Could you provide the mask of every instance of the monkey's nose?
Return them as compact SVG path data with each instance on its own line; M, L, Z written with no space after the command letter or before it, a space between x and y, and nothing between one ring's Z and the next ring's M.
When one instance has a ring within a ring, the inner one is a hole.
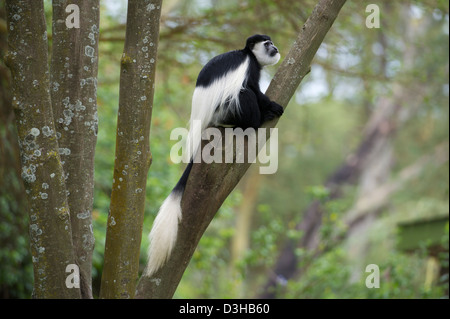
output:
M273 46L272 49L272 51L270 53L271 56L274 56L278 53L280 52L278 51L277 47Z

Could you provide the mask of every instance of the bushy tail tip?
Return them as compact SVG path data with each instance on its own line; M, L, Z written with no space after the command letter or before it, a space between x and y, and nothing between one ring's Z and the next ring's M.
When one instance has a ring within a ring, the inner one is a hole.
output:
M181 220L182 216L181 207L181 203L182 193L175 191L173 191L166 199L163 203L153 224L152 229L149 235L150 245L148 251L148 262L143 275L150 276L156 272L169 258L177 240L178 224Z

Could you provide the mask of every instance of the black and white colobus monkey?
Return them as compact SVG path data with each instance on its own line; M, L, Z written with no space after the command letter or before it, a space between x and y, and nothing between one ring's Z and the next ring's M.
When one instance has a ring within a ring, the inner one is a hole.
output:
M149 236L150 244L148 253L149 259L145 273L149 277L160 268L169 257L176 241L178 229L178 224L182 216L180 204L188 177L193 164L193 158L196 154L201 144L201 132L210 126L233 126L245 129L251 127L256 129L264 122L282 115L283 109L280 105L272 101L259 90L260 70L265 66L276 64L280 58L279 52L268 35L253 35L247 39L245 48L225 53L215 57L206 64L199 74L192 100L192 108L190 121L191 125L187 140L187 147L191 150L188 157L190 161L181 178L168 197L163 203L155 220ZM192 125L195 120L199 120L201 124L201 130L194 131Z

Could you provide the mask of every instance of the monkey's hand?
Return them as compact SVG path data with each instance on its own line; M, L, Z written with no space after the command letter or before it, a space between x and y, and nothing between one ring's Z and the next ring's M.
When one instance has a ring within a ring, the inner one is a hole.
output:
M284 111L283 107L278 104L275 102L271 101L269 110L265 113L263 121L264 122L272 120L276 117L280 117L283 113Z
M284 110L282 106L277 103L272 101L270 107L270 111L275 114L275 115L279 117L283 114Z

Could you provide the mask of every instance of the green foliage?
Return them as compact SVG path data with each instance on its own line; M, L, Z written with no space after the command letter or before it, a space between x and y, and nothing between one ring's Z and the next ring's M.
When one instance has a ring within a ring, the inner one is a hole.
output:
M20 211L17 206L20 206L10 194L0 191L0 242L1 246L0 253L0 263L1 267L0 276L0 298L29 298L32 287L33 277L33 271L31 261L31 256L28 243L29 239L27 230L28 216Z
M297 280L290 280L285 288L285 292L280 294L279 297L288 298L313 298L345 298L378 299L409 298L433 298L440 297L443 292L440 288L430 292L425 292L421 278L416 275L424 271L424 264L422 256L408 256L396 253L389 255L382 263L378 265L380 269L380 288L368 288L365 283L366 277L370 274L365 272L365 267L354 270L348 263L346 259L346 252L340 248L325 254L319 259L313 260L306 274ZM361 278L355 282L352 278L352 274Z
M307 272L298 278L289 281L284 288L278 293L278 298L297 298L304 299L327 298L353 298L370 299L439 298L444 296L446 287L448 288L448 272L439 279L441 283L429 291L424 285L422 274L426 271L426 252L422 251L409 256L392 250L388 256L379 256L380 284L380 288L367 288L366 279L369 274L364 269L369 262L359 268L354 267L348 262L347 253L344 249L338 248L324 254L319 258L305 256L311 260ZM448 263L448 253L443 255Z
M349 278L349 269L345 265L344 253L341 248L326 254L311 264L307 276L297 281L289 281L286 288L286 293L281 295L280 297L289 298L309 298L313 299L318 298L343 298L345 294L350 294L350 286L347 282Z

